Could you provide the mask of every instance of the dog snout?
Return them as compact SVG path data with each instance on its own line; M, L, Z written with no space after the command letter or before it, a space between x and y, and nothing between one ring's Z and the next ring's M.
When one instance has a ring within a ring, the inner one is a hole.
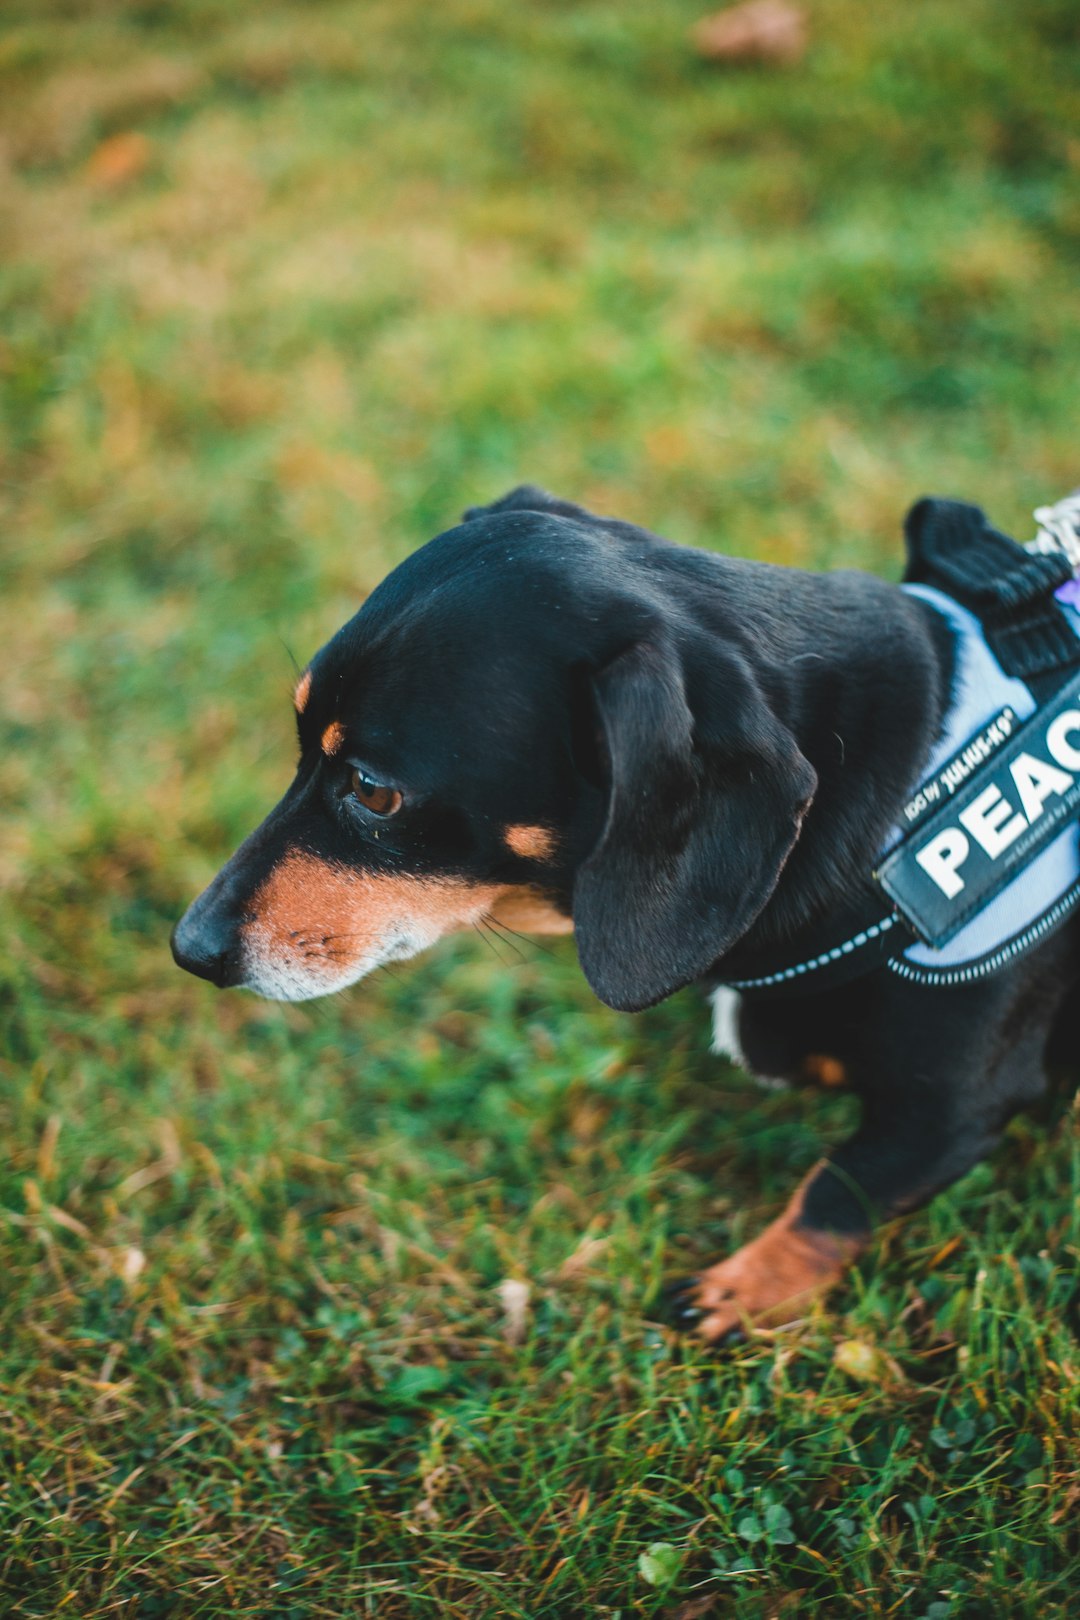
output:
M226 916L220 909L206 903L206 896L201 896L189 908L172 930L171 947L174 959L181 968L222 988L241 983L240 947L239 930L234 920Z

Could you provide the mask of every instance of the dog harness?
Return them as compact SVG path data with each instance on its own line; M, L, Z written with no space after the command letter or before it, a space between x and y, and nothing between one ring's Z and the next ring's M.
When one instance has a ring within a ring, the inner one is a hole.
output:
M906 519L908 562L903 589L927 603L948 622L954 645L953 691L941 736L930 756L922 779L884 843L858 903L804 935L796 959L737 961L740 977L724 978L733 990L763 995L808 992L845 982L883 964L903 979L925 986L959 985L986 977L1021 957L1059 927L1080 903L1080 496L1079 491L1055 507L1038 509L1039 536L1027 548L992 530L979 508L952 501L923 500Z

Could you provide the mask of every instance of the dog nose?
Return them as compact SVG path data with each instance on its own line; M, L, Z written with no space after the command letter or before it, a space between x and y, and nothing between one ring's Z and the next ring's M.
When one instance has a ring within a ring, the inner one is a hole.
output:
M173 958L181 968L222 988L238 984L241 980L238 942L234 925L200 904L197 899L174 927L170 940Z

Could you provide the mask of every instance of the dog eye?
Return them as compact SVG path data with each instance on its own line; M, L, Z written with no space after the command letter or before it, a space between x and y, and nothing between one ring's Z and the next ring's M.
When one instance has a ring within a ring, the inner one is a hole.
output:
M359 769L353 769L351 777L351 791L354 797L367 809L374 814L383 817L393 816L402 807L403 795L397 790L376 782Z

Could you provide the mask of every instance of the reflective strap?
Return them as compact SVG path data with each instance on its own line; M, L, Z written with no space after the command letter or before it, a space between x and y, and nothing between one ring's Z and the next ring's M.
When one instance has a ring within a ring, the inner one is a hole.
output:
M740 991L775 988L841 963L846 958L854 958L866 947L883 936L901 920L893 913L864 929L848 940L817 955L769 974L743 980L733 979L724 981L730 988ZM849 976L855 976L863 971L862 964L851 961L851 967L856 970Z

